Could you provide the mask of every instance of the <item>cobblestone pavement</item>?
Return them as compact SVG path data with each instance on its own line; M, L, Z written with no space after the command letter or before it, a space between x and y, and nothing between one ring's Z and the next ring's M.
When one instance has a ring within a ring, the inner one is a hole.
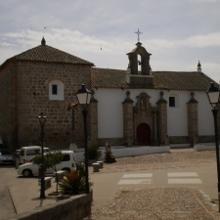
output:
M214 210L210 203L197 189L188 187L186 189L184 186L178 187L173 186L164 188L147 187L138 189L131 186L118 191L114 199L108 202L107 204L98 206L94 203L92 214L92 220L128 220L133 219L137 220L141 219L146 220L155 220L159 219L168 220L180 220L184 219L189 220L199 219L204 220L215 220L220 219L220 215ZM102 172L107 173L123 172L147 170L151 171L163 169L184 168L199 167L202 163L203 167L209 164L215 164L215 151L210 151L196 152L192 150L175 150L168 154L159 154L117 159L117 163L106 165L105 166Z
M103 207L99 207L93 210L93 214L92 219L97 220L137 220L180 220L192 220L196 219L205 220L215 220L220 219L220 215L211 208L205 201L197 190L181 188L155 188L151 189L144 190L126 191L122 191L115 197L114 201Z

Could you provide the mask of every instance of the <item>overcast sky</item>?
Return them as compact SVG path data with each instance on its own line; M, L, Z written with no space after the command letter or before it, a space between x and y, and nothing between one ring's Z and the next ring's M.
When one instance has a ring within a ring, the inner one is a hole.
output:
M98 67L102 67L126 69L128 64L127 53L133 49L137 40L137 36L134 32L139 28L143 33L141 36L141 41L149 53L152 53L151 60L151 66L153 71L158 70L163 70L192 71L196 70L198 60L201 61L203 72L218 81L220 80L220 0L109 0L40 0L36 1L32 0L0 0L0 64L12 56L39 45L42 37L44 35L48 45L52 46L88 60L92 62Z

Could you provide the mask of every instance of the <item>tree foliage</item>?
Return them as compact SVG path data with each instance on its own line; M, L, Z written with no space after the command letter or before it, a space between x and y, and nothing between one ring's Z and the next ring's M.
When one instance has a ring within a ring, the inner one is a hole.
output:
M33 163L34 163L38 165L39 165L43 164L45 169L50 168L55 168L57 164L58 164L62 161L63 157L64 156L60 153L62 152L52 152L54 153L49 153L45 155L44 156L44 164L42 158L42 157L43 156L39 155L35 157L34 156Z

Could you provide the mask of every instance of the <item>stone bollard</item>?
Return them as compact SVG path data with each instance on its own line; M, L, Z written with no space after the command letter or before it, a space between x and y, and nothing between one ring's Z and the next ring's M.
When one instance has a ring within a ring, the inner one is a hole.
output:
M99 162L99 168L102 169L103 167L103 161L97 161L98 164Z
M98 163L94 163L92 164L93 168L93 172L99 172L100 164Z

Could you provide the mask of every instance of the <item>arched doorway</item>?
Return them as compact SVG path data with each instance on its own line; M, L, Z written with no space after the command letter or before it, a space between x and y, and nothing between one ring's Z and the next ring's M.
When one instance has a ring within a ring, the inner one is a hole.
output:
M151 130L148 124L144 123L140 123L142 124L138 125L136 133L137 140L137 144L140 145L150 145L151 143Z

